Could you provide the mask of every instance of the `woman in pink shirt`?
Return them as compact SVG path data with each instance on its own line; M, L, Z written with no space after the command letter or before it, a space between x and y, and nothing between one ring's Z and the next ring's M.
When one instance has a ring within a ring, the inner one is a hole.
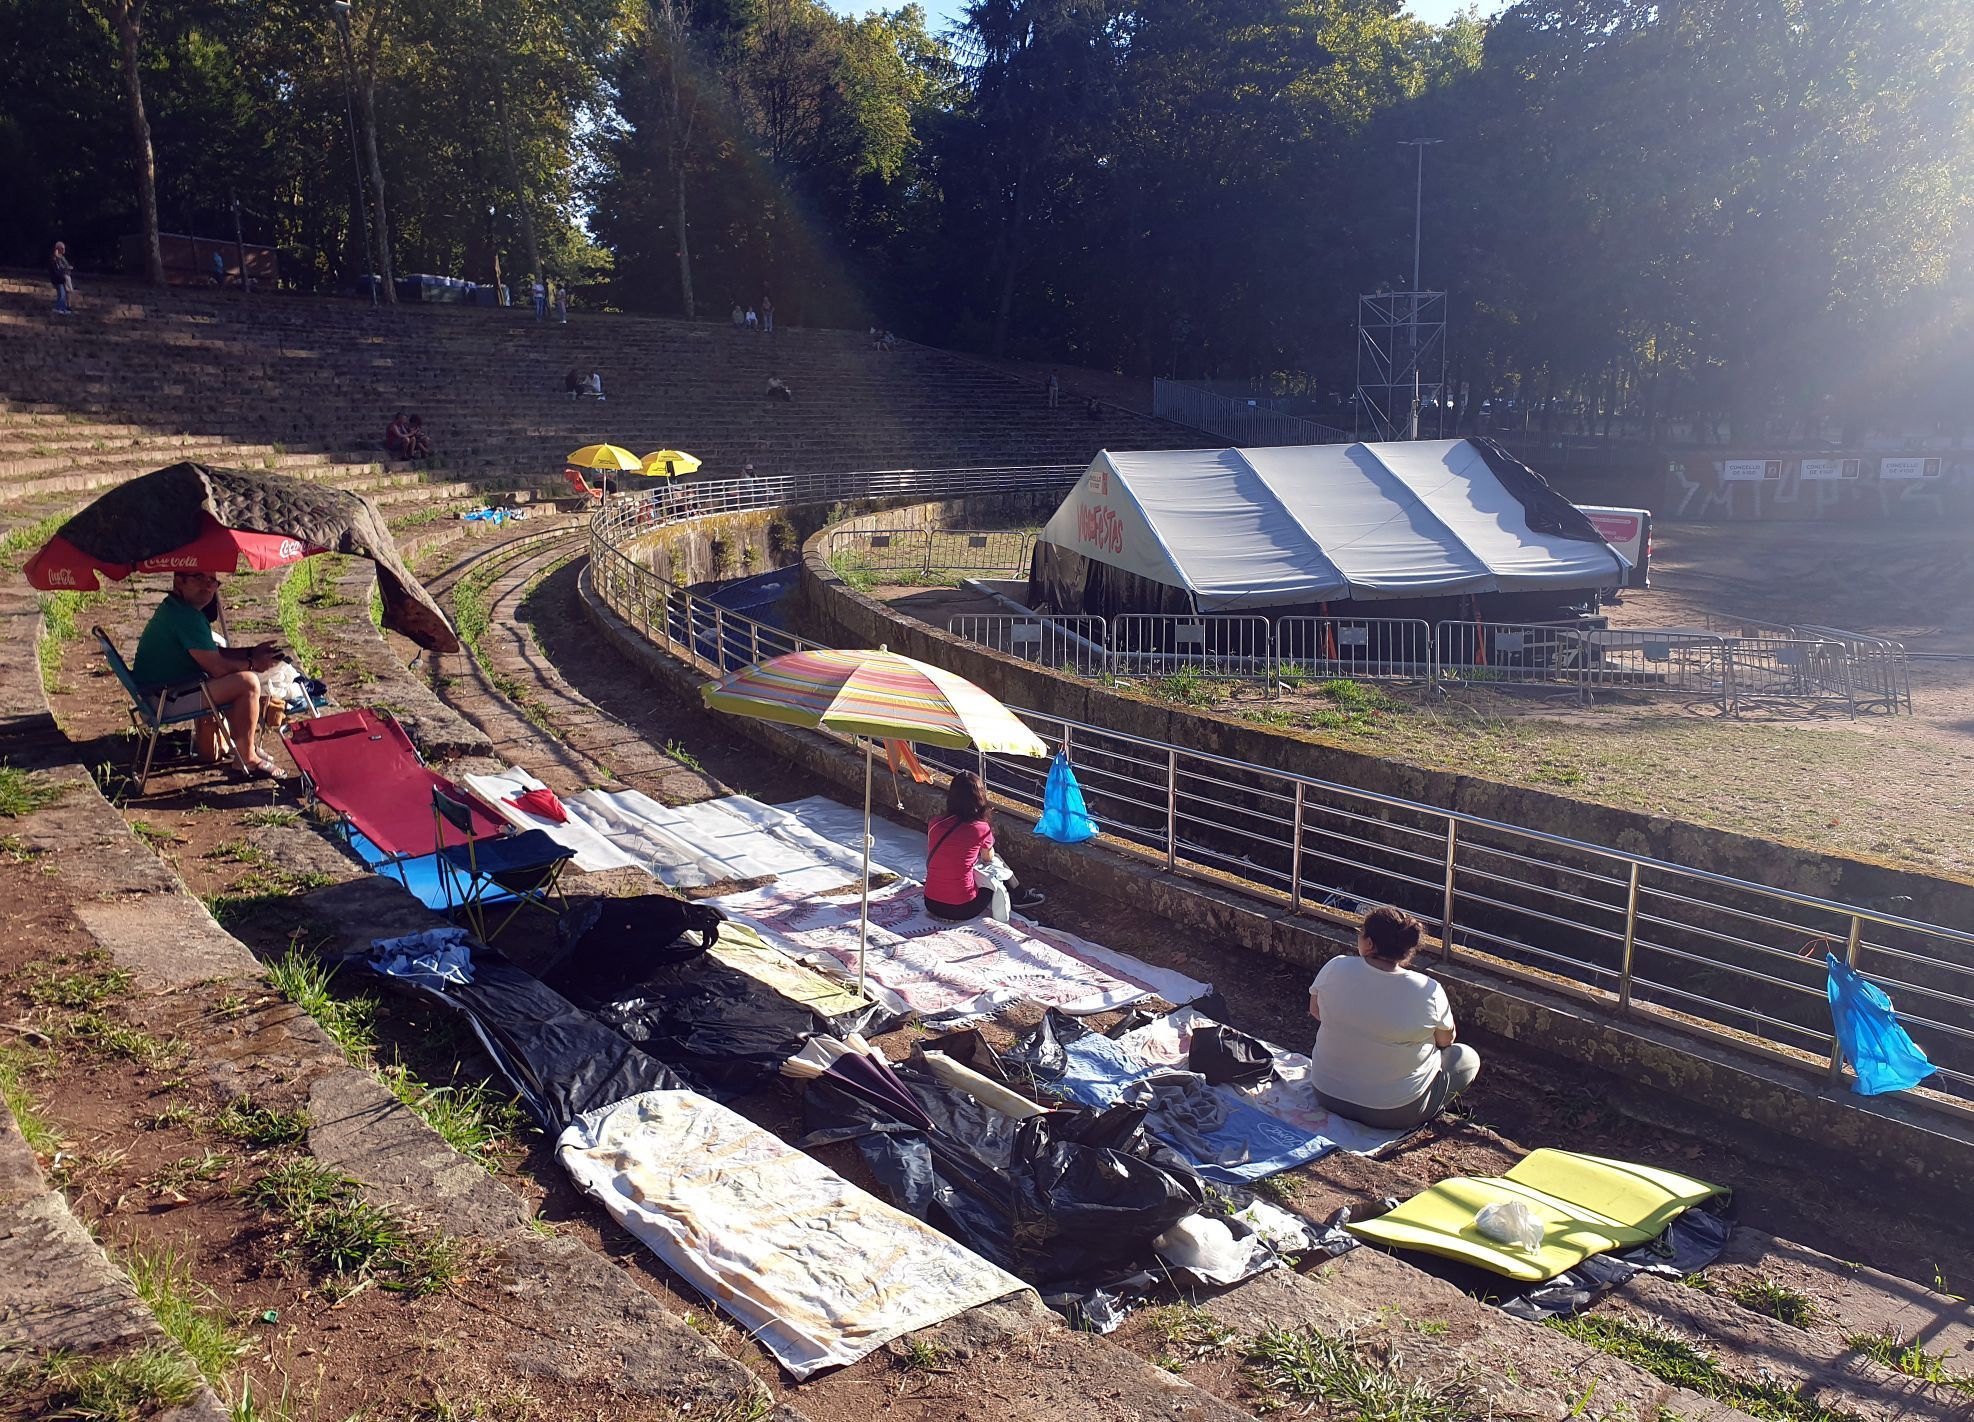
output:
M924 885L927 911L931 916L948 921L962 921L984 914L992 902L992 888L976 880L975 865L993 861L994 836L988 822L989 802L978 774L962 771L953 777L947 794L947 813L928 825L928 856ZM1015 907L1028 910L1039 906L1046 898L1038 890L1022 889L1011 876L1006 884Z

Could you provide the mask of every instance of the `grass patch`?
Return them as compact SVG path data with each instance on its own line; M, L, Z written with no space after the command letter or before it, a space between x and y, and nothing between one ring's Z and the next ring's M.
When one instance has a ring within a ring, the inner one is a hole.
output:
M1945 1353L1928 1353L1919 1344L1895 1335L1853 1334L1846 1337L1846 1344L1882 1366L1900 1374L1965 1395L1974 1396L1974 1377L1950 1372L1945 1367Z
M455 632L464 646L478 659L478 644L490 628L491 622L487 596L498 574L496 569L487 568L474 571L461 578L454 586L452 593Z
M421 1295L445 1290L455 1279L460 1262L458 1248L442 1236L419 1234L391 1213L359 1200L355 1181L312 1160L293 1160L267 1173L246 1192L252 1202L283 1221L291 1238L311 1264L358 1287L372 1282L389 1291Z
M1170 675L1151 679L1145 685L1160 699L1185 706L1208 707L1216 705L1221 698L1221 691L1197 667L1183 666Z
M674 739L668 739L664 747L664 753L684 768L697 773L705 774L703 764L682 744Z
M1594 1348L1645 1369L1667 1383L1689 1389L1758 1418L1779 1422L1859 1422L1853 1413L1824 1408L1795 1391L1770 1382L1746 1383L1729 1376L1707 1353L1671 1333L1608 1316L1582 1315L1546 1320L1545 1324Z
M1222 1350L1236 1338L1236 1331L1221 1324L1203 1309L1184 1305L1167 1305L1147 1311L1145 1322L1159 1337L1163 1345L1152 1361L1165 1370L1176 1374L1183 1373L1191 1363Z
M54 536L68 520L69 514L55 514L34 523L17 527L0 536L0 564L13 570L22 567L29 556Z
M1800 1329L1806 1329L1814 1321L1817 1312L1814 1302L1806 1295L1771 1279L1764 1278L1731 1288L1726 1295L1737 1305Z
M215 1294L195 1280L185 1256L169 1248L150 1250L135 1247L124 1261L131 1283L169 1336L181 1347L208 1381L216 1385L250 1348L248 1341L231 1328Z
M276 866L257 865L226 889L202 896L202 901L215 919L223 926L228 926L255 912L336 882L334 876L317 871L292 871Z
M1335 1415L1361 1419L1365 1422L1477 1422L1483 1414L1471 1385L1462 1378L1433 1381L1401 1376L1392 1359L1370 1356L1351 1334L1331 1335L1312 1328L1268 1330L1255 1336L1246 1347L1246 1367L1251 1380L1282 1403L1323 1401Z
M75 1042L95 1056L153 1066L169 1061L177 1055L177 1046L140 1029L117 1022L97 1012L81 1012L70 1017L58 1028L62 1039Z
M277 616L286 650L306 676L320 678L321 654L307 636L308 611L325 595L325 587L333 581L335 569L317 567L325 559L318 557L303 560L293 566L281 582L277 595Z
M52 1157L60 1144L60 1137L41 1114L27 1084L27 1078L37 1067L38 1059L21 1049L0 1047L0 1094L28 1146L38 1155Z
M48 961L29 964L22 972L22 991L35 1006L72 1010L91 1009L129 992L133 979L130 971L112 965L108 955L97 949L77 954L64 955Z
M310 1122L305 1110L283 1111L255 1104L249 1096L242 1095L231 1100L216 1118L215 1128L221 1136L252 1148L262 1149L297 1143L305 1138Z
M44 1361L40 1382L52 1393L53 1416L83 1422L131 1422L185 1404L198 1393L199 1377L185 1357L169 1345L157 1344L112 1359L80 1358L58 1353Z
M203 855L203 859L235 863L258 867L267 866L272 862L270 856L263 850L242 839L232 839L220 843Z
M59 688L61 665L66 645L77 637L77 614L104 600L104 593L64 591L37 595L43 621L43 635L37 647L37 657L45 690L55 693Z
M268 807L247 812L241 820L246 826L256 828L279 828L296 826L302 822L301 811L287 807Z
M147 821L141 819L131 821L129 825L131 832L154 851L159 851L181 842L181 838L175 831L153 825Z
M343 998L330 990L334 974L314 953L292 946L285 955L267 967L267 978L278 993L313 1018L349 1058L366 1059L374 1050L376 1042L376 1019L379 1002L376 996L362 992Z
M861 594L869 594L880 581L867 553L852 549L840 549L830 554L827 561L831 573L852 590Z
M524 1123L517 1101L486 1081L435 1087L423 1081L401 1062L379 1072L396 1098L432 1127L453 1149L481 1163L490 1173L497 1170L499 1153Z
M946 1350L935 1342L914 1336L902 1340L898 1357L898 1365L901 1370L926 1372L937 1371L947 1360Z
M0 817L15 818L31 813L59 801L68 787L52 783L36 774L0 761Z

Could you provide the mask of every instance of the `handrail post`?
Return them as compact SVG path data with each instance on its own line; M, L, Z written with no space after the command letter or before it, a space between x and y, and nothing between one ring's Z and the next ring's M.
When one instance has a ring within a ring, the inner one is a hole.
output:
M1442 963L1450 959L1453 943L1456 862L1458 843L1458 821L1448 817L1445 846L1442 910L1440 926L1441 954Z
M1632 1005L1633 978L1640 876L1640 865L1632 860L1629 870L1619 991L1619 1011L1629 1015Z
M1167 791L1168 795L1166 837L1166 867L1169 872L1176 869L1177 782L1177 751L1176 747L1168 750L1168 778Z
M725 610L722 606L714 604L714 664L717 674L724 675L726 670L724 630Z
M1861 916L1855 913L1850 916L1850 924L1845 955L1845 963L1855 970L1860 953L1862 934ZM1830 1041L1829 1080L1833 1087L1841 1084L1844 1062L1844 1054L1833 1025Z
M1305 810L1306 784L1298 779L1296 783L1293 813L1292 844L1290 871L1290 894L1292 911L1300 912L1302 905L1302 884L1301 863Z

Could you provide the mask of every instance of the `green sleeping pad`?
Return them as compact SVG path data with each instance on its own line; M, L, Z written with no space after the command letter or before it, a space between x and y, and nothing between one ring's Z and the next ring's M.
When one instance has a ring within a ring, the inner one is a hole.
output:
M1395 1248L1421 1250L1466 1262L1519 1281L1538 1282L1556 1277L1592 1255L1654 1239L1683 1211L1726 1190L1667 1170L1546 1148L1532 1153L1500 1178L1457 1177L1439 1183L1377 1219L1345 1226L1356 1237ZM1521 1200L1544 1225L1543 1245L1533 1252L1484 1237L1475 1225L1479 1211L1488 1204Z

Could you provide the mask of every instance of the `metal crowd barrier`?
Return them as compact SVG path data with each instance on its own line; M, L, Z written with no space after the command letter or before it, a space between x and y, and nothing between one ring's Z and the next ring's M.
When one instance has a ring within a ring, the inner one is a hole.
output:
M927 527L832 532L826 554L832 561L845 556L868 571L906 571L925 574L941 573L986 574L1027 577L1036 536L1025 530L955 530Z
M948 632L987 649L1074 674L1095 677L1107 675L1111 667L1106 619L1092 616L1024 616L1009 614L960 614L948 619Z
M1939 1089L1910 1099L1973 1117L1974 1074L1974 933L1326 781L1016 707L1038 733L1069 750L1104 831L1181 874L1238 881L1297 910L1393 902L1436 924L1443 960L1480 951L1493 969L1583 998L1616 1015L1654 1015L1697 1033L1799 1063L1807 1056L1824 1059L1833 1084L1844 1067L1824 992L1824 952L1849 963L1900 999L1900 1016L1934 1056ZM685 516L660 516L641 498L602 511L591 526L592 578L603 600L652 641L712 672L817 643L737 614L667 583L624 551L637 535ZM1047 767L930 749L923 759L949 770L981 766L997 794L1039 808Z

